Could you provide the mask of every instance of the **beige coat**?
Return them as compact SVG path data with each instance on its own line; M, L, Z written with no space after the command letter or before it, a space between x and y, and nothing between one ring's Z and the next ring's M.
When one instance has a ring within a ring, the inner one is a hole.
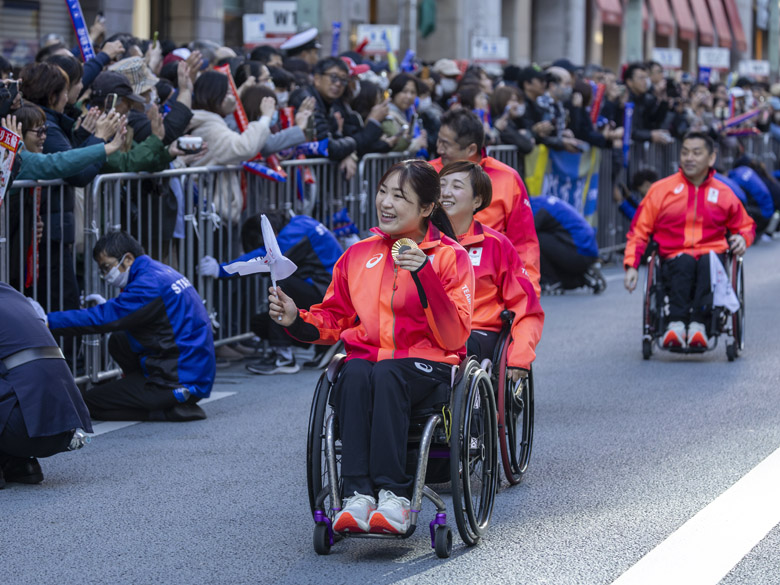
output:
M259 153L270 134L269 117L262 117L257 121L250 123L244 133L238 133L230 129L222 117L217 114L204 110L194 110L193 115L188 132L192 135L201 137L208 145L208 152L193 164L200 166L235 165L252 159ZM237 172L218 174L206 184L213 191L211 195L217 212L224 220L234 223L239 221L244 203L239 176Z

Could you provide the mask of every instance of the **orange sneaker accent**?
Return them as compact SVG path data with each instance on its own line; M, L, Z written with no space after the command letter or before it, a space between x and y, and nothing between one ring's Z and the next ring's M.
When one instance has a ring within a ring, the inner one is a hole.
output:
M387 520L386 520L382 514L376 512L372 514L370 521L370 533L391 534L402 534Z
M362 528L350 512L343 512L336 521L333 526L333 530L337 532L365 533L368 531Z
M689 340L689 346L693 347L708 348L708 339L700 332L698 331L693 334Z
M666 332L663 341L663 346L668 348L669 347L683 347L682 341L674 330L670 330Z

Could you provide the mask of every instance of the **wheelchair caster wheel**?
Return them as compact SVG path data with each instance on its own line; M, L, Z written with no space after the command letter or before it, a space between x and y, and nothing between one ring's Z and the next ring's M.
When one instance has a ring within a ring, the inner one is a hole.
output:
M314 530L313 541L315 552L319 555L329 555L331 548L331 544L329 531L327 524L316 524Z
M643 359L647 360L651 357L652 353L652 340L644 339L642 343L642 351Z
M452 547L452 531L448 525L438 525L435 530L435 551L438 558L450 558Z
M729 362L734 361L738 356L738 352L737 348L736 343L727 344L726 349L727 358Z

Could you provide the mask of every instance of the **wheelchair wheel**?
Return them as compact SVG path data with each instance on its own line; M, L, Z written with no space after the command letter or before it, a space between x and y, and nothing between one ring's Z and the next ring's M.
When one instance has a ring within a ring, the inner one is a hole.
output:
M435 527L434 536L434 540L435 552L438 558L450 558L452 547L452 531L450 527L445 525L439 525Z
M307 440L307 484L311 511L314 516L317 497L328 484L327 466L325 455L325 435L328 416L330 409L328 402L330 391L332 386L328 379L327 370L320 377L315 390L310 413ZM340 442L336 441L336 452L337 470L340 470L340 459L341 451ZM330 507L330 496L327 495L323 508L327 511ZM315 543L317 538L315 533Z
M521 385L516 395L515 390L516 384L512 382L508 375L506 362L509 340L505 339L501 352L498 371L496 392L497 400L499 445L501 450L502 464L507 481L513 486L519 483L528 466L532 447L534 414L533 391L533 371L529 372L528 378L520 381Z
M318 524L314 526L313 543L315 551L318 555L329 555L331 548L330 536L329 534L328 527L324 524Z
M465 366L462 378L454 392L452 411L452 435L450 441L451 486L454 511L459 532L464 543L470 546L476 544L488 527L492 512L498 482L497 439L497 417L490 379L474 360L469 360Z
M744 349L745 319L744 277L743 266L743 260L741 256L732 261L732 272L731 270L732 284L736 295L740 303L740 307L737 312L732 315L732 331L734 339L734 352L736 358Z
M657 289L658 283L658 260L656 254L651 254L649 259L645 276L645 281L643 305L643 337L642 350L644 359L649 359L652 353L652 347L653 339L658 336L661 325L659 321L660 313L658 303Z

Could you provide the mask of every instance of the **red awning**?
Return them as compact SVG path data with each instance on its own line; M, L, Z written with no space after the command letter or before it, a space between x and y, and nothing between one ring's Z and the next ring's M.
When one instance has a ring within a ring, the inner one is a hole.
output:
M620 26L622 23L622 6L620 0L597 0L597 4L600 12L602 23L611 25Z
M678 36L682 39L691 40L695 40L697 32L695 23L687 0L671 0L672 8L676 19L678 31Z
M714 28L707 6L707 0L691 0L692 7L699 34L699 40L701 45L706 46L710 46L714 45Z
M724 10L722 0L708 0L708 2L718 36L718 45L725 48L731 48L732 44L732 39L725 11Z
M732 32L737 45L737 49L742 52L747 52L747 45L744 31L738 9L734 0L725 0L725 5Z
M655 23L655 30L656 34L669 37L674 35L674 30L675 22L668 4L667 0L650 0L650 5Z

